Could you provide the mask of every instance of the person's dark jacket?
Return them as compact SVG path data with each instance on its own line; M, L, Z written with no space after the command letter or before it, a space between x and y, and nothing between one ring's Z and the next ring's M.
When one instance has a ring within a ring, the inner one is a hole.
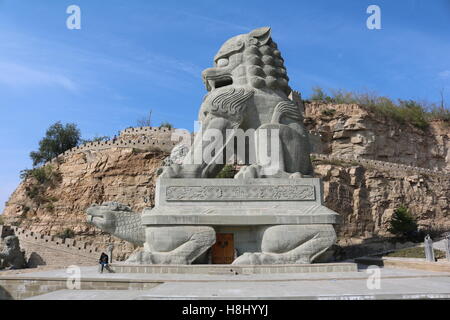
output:
M99 263L104 263L108 264L109 259L108 255L103 253L100 258L99 261Z

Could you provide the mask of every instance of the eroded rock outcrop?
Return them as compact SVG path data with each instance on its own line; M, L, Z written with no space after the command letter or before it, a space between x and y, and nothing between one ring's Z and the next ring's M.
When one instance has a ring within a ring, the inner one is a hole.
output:
M339 244L344 245L357 243L362 240L377 237L389 237L388 229L391 216L399 206L405 205L418 220L419 228L450 230L450 176L435 174L418 174L412 171L408 173L403 171L397 172L383 168L356 166L343 163L339 164L332 164L321 161L315 161L315 170L317 175L323 178L325 202L328 207L340 213L343 222L338 228Z
M372 113L360 106L352 104L326 104L315 102L305 104L305 118L308 129L321 135L321 139L314 139L315 143L321 141L315 152L320 153L338 155L349 155L369 159L378 160L450 172L450 129L448 123L441 121L432 121L427 129L422 130L408 123L403 124L392 119Z

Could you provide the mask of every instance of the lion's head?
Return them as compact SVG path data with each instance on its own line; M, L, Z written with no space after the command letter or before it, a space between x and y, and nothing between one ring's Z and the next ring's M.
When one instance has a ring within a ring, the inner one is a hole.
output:
M282 56L271 36L271 29L268 27L263 27L246 34L235 36L224 43L214 58L214 67L204 70L202 74L203 80L208 91L212 91L224 87L232 85L235 87L244 86L250 86L256 89L262 89L266 88L284 93L287 97L291 91L288 82L289 80Z
M235 36L224 43L214 58L214 67L203 70L202 77L208 91L203 101L199 114L199 120L203 123L207 123L215 117L222 117L229 120L234 127L249 128L256 128L262 124L270 122L276 105L282 101L287 101L292 91L288 83L289 79L281 54L271 36L271 28L263 27L246 34Z
M20 250L19 240L17 236L9 236L4 239L4 241L5 245L9 252L10 251L16 251Z

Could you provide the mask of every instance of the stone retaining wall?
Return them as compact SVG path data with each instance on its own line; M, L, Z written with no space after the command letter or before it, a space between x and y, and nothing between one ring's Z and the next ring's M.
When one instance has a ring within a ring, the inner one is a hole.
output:
M311 156L318 160L337 161L341 161L347 163L353 163L358 164L364 166L370 166L381 169L399 171L407 173L412 172L427 174L444 175L450 175L450 173L428 169L426 168L416 167L389 162L361 158L342 156L332 155L313 153L312 152Z
M67 279L39 279L9 276L0 276L0 300L20 300L60 290L68 289L67 284ZM81 277L80 284L80 290L147 290L155 287L162 283L161 281L151 280L147 281L137 280L120 280L110 279L106 280L98 279L83 280Z
M236 265L216 265L212 264L196 265L141 265L119 264L111 264L110 266L113 271L117 273L136 273L159 274L226 274L235 275L242 274L246 275L255 274L305 273L328 272L357 272L357 264L353 263L318 263L315 264L281 265L244 265L240 266Z
M10 235L15 235L19 238L21 249L25 251L28 263L31 268L41 265L67 266L72 265L96 265L98 261L101 251L99 248L92 246L87 243L68 238L64 239L52 236L43 235L17 227L11 226L0 226L1 238Z

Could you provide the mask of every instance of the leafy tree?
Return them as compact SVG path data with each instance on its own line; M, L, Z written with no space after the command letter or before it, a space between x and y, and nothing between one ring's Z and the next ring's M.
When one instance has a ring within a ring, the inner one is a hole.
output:
M56 236L62 239L66 239L68 238L70 239L75 237L75 232L72 230L68 228L65 229L65 230L56 234Z
M387 230L395 235L403 237L410 238L417 232L418 226L414 218L405 206L401 206L395 210L393 215L390 221L390 226Z
M70 123L63 125L59 121L54 124L50 126L47 130L45 137L39 142L39 150L31 152L30 156L33 161L33 166L39 165L48 161L62 153L78 145L80 141L80 132L76 125L77 124Z

